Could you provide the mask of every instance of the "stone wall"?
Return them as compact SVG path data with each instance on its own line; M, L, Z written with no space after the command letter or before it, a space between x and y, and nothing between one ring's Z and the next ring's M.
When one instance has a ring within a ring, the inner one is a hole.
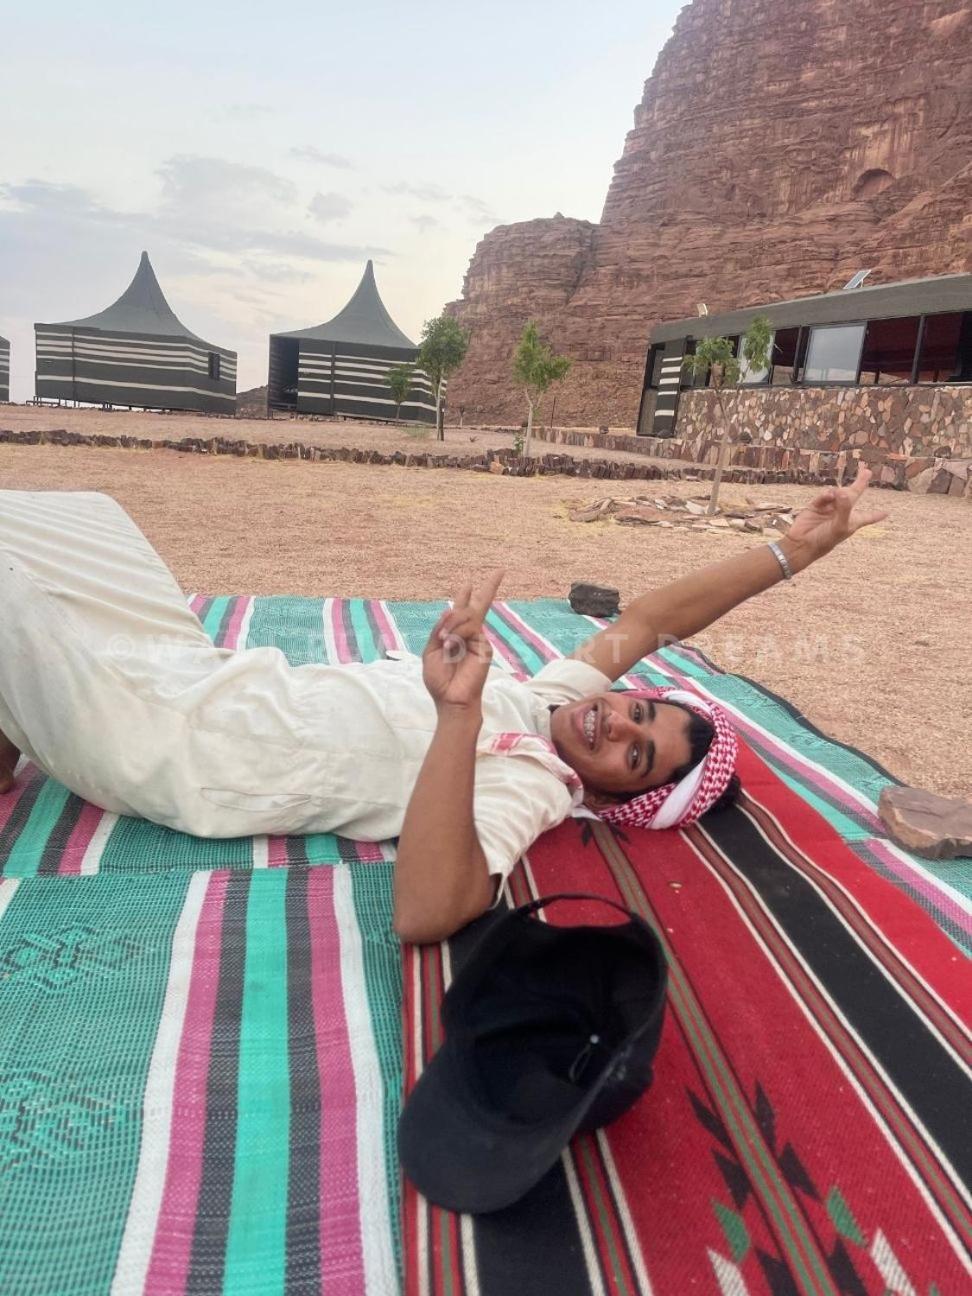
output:
M877 485L966 495L972 451L972 385L931 387L813 388L758 389L726 394L727 405L735 414L735 427L749 439L736 443L729 462L737 468L787 473L790 480L818 481L830 477L839 481L852 476L859 460L874 469ZM682 392L673 438L642 437L617 432L576 429L536 430L539 439L590 448L641 453L651 457L682 460L699 465L713 465L717 460L721 430L713 391Z
M758 389L726 395L727 404L735 413L737 428L750 434L753 445L823 451L860 450L867 462L881 462L887 456L972 458L972 385L930 387L798 388ZM714 392L701 390L681 393L676 424L676 438L682 445L682 457L701 463L721 436Z

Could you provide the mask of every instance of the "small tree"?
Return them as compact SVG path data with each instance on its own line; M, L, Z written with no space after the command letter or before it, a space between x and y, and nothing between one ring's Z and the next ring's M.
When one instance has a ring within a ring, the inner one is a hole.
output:
M424 323L418 355L418 364L431 381L435 397L437 440L444 440L444 430L441 417L443 388L448 378L462 363L469 345L469 335L453 317L443 314Z
M532 320L525 327L513 357L513 375L516 382L523 387L528 404L528 417L524 453L525 457L530 457L533 425L535 412L543 396L553 383L562 379L569 370L571 363L567 357L555 355L549 346L540 340L537 324Z
M725 397L726 390L734 390L737 398L733 403L733 415L738 412L739 381L748 373L759 373L769 368L772 337L772 329L768 317L760 315L753 320L744 336L740 339L739 354L733 355L732 340L726 337L709 337L699 340L694 354L684 359L683 365L696 379L709 377L721 419L723 430L707 512L709 516L716 512L719 491L730 448L735 440L735 429L727 411Z
M406 399L412 386L415 370L415 365L410 363L404 363L390 369L386 377L386 381L396 408L396 421L400 420L400 413L402 404Z

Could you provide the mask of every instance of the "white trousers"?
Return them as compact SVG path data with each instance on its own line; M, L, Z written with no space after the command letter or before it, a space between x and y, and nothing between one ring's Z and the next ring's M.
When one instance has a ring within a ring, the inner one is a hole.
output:
M88 801L117 813L141 815L180 828L171 808L179 803L181 790L170 786L172 753L181 741L177 721L120 683L113 661L138 658L150 663L166 645L178 644L181 653L210 658L215 651L167 566L124 510L110 496L88 492L0 492L0 730L39 767Z

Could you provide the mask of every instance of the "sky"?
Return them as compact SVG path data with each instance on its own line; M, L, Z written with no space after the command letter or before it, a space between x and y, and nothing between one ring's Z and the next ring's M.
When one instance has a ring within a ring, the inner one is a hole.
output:
M483 0L475 5L449 0L260 3L159 3L48 0L5 8L0 110L0 331L12 344L12 400L33 396L33 324L78 318L100 311L124 291L145 248L172 307L191 332L239 352L239 390L265 383L269 332L318 324L337 313L352 293L370 256L388 311L410 337L459 294L476 243L496 224L562 214L597 221L642 88L685 0Z

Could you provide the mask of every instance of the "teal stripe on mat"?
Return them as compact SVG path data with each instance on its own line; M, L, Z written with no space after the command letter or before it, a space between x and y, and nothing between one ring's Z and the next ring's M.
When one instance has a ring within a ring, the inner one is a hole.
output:
M102 854L99 871L103 873L156 873L176 869L248 868L252 863L252 842L251 838L213 839L198 838L138 819L121 816L116 824Z
M326 658L322 621L323 600L297 597L256 597L247 637L247 648L272 646L281 649L292 666L311 662L324 662Z
M3 875L13 877L31 877L37 874L46 845L71 794L64 786L48 778L41 788L25 824L18 835L14 846L3 862Z
M436 621L447 605L444 601L423 602L404 601L387 604L389 611L408 651L420 655Z
M210 638L216 641L221 624L231 601L231 596L220 596L213 599L202 620L203 627Z
M262 1291L283 1292L286 1261L286 1220L289 1154L289 1066L288 1043L286 892L287 870L255 871L250 883L246 921L246 949L240 1041L234 1178L224 1277L224 1292Z
M368 662L384 659L384 646L376 641L375 632L366 609L366 601L361 599L348 600L352 625L360 661Z
M109 1291L126 1218L139 1155L143 1093L167 984L172 940L191 875L187 873L156 877L30 877L21 882L0 923L0 1079L0 1292L25 1296Z

